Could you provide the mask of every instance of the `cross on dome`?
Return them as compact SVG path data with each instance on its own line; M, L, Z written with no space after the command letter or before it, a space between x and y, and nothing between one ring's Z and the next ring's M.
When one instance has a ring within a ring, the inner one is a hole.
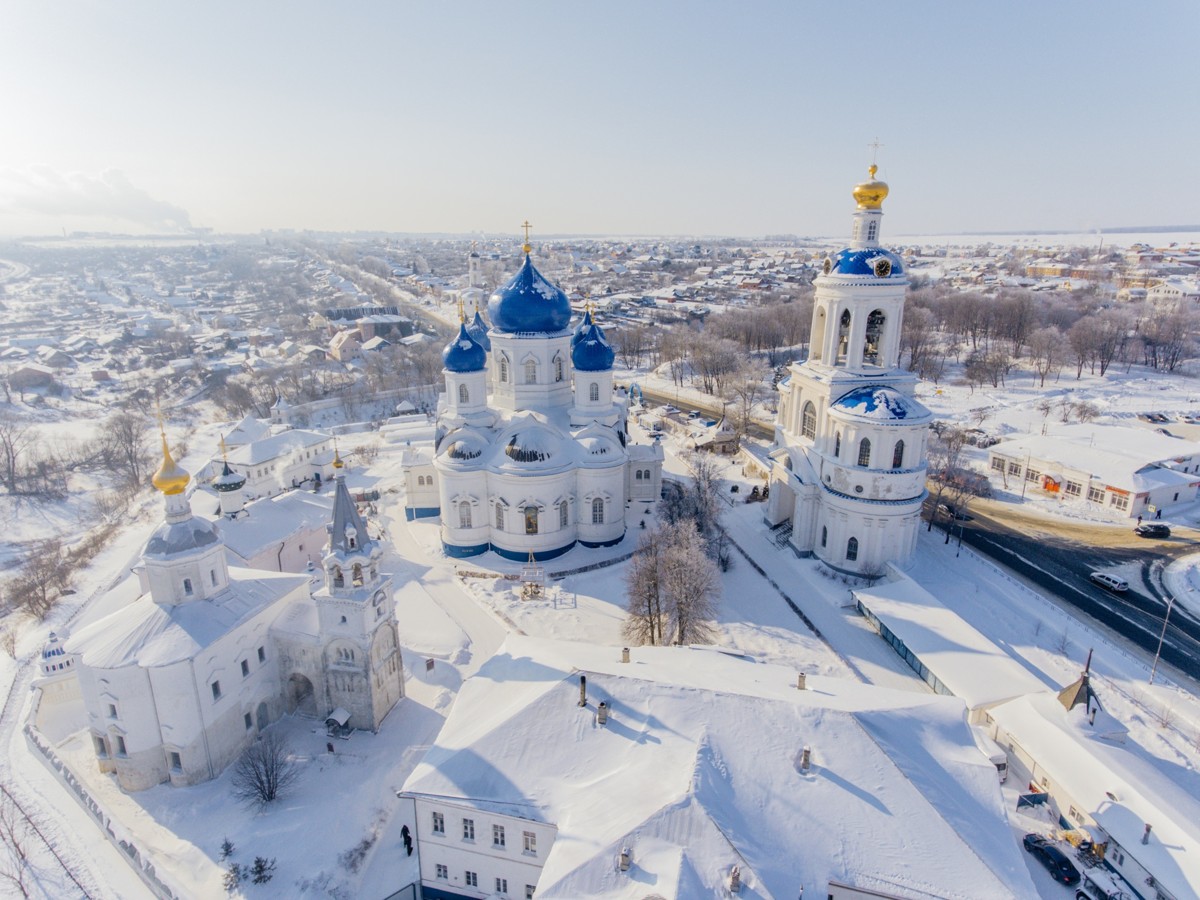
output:
M529 235L532 226L526 218L521 227L524 231L524 235L523 252L527 255L531 252L532 248L529 242Z

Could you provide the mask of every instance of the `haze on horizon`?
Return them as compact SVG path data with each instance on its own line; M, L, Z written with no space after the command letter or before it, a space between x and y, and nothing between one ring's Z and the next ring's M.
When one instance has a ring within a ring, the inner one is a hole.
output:
M1200 135L1190 69L1200 3L1172 0L1151 5L921 2L872 6L773 2L739 5L699 2L371 4L343 8L308 2L169 4L133 0L120 4L13 4L6 12L0 107L0 235L93 231L162 232L201 226L228 233L280 228L351 231L516 233L526 217L540 234L838 234L847 229L851 186L864 178L878 136L880 176L891 184L885 228L895 234L1092 229L1115 226L1193 224L1184 185Z

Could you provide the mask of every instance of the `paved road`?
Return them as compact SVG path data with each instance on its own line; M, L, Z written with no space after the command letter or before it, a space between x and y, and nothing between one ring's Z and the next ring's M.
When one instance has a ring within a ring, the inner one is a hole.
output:
M1200 534L1191 529L1174 529L1169 540L1150 540L1134 536L1132 521L1128 529L1068 522L1024 512L1002 502L975 500L970 507L971 521L955 522L952 533L956 541L961 527L962 541L1012 569L1153 656L1162 631L1167 602L1161 579L1162 569L1175 558L1200 549ZM1162 660L1200 681L1200 622L1178 604L1173 607L1162 651ZM1119 568L1130 581L1130 590L1119 595L1101 588L1088 581L1088 573ZM1127 575L1133 566L1137 577ZM938 517L944 527L945 515Z

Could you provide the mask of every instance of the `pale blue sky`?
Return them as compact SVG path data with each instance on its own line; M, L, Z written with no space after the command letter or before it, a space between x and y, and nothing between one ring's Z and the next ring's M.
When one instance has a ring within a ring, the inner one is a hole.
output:
M881 176L892 185L884 228L891 234L1192 223L1200 219L1190 182L1200 132L1194 45L1200 24L1198 2L853 3L751 2L360 2L7 2L0 47L0 232L158 228L179 219L225 231L291 228L514 232L526 217L538 233L839 234L848 230L851 188L871 161L867 144L879 136Z

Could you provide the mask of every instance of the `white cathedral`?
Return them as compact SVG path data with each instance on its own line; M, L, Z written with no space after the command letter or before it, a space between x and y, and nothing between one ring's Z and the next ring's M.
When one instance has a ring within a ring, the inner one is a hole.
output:
M875 179L876 166L870 166L870 180L856 185L853 195L857 203L850 246L824 260L821 274L817 276L809 358L802 364L793 364L779 386L780 396L766 523L783 531L790 527L789 544L799 555L814 555L833 570L856 575L879 575L887 562L906 563L915 549L925 488L929 411L913 398L917 377L899 367L901 329L907 280L901 258L879 245L881 207L889 186Z
M614 352L589 311L572 331L569 298L534 267L527 242L522 268L488 300L489 330L478 311L469 325L464 313L457 336L443 350L445 392L439 403L433 460L413 456L405 461L408 518L439 515L443 550L450 557L468 557L491 550L512 560L554 559L574 546L601 547L619 543L627 531L627 503L659 499L663 453L660 446L633 445L627 433L628 398L613 391Z
M101 771L113 773L123 789L135 792L163 782L193 784L216 777L264 728L285 714L297 712L374 732L405 692L391 580L378 570L382 549L371 539L340 474L336 479L329 544L323 560L324 585L313 593L309 576L229 566L218 524L193 514L185 492L191 478L172 458L163 435L163 462L152 480L165 499L165 518L146 543L138 570L142 593L138 598L78 630L65 643L88 716L91 738ZM227 466L214 485L221 492L239 492L246 478Z

